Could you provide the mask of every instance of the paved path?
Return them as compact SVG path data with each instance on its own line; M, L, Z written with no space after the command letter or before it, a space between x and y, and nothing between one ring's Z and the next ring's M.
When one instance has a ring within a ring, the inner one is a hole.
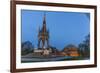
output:
M65 59L68 59L72 57L64 56L64 57L60 57L48 58L41 58L31 57L33 58L22 57L21 60L23 62L32 62L45 61L57 61Z

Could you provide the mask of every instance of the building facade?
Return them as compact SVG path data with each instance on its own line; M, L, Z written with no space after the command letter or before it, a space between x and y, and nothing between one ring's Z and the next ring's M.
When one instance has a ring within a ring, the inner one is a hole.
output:
M41 49L49 48L49 30L47 30L46 25L46 15L44 15L43 25L41 29L39 27L38 40L38 48L43 48Z
M42 26L42 28L39 28L38 37L38 49L36 49L35 48L34 53L41 53L37 55L50 55L51 51L52 52L49 46L49 30L47 30L46 23L46 15L44 15Z

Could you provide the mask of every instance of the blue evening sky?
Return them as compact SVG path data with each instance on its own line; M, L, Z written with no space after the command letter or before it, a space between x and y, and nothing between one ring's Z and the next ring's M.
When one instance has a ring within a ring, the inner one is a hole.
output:
M33 44L35 48L37 48L38 40L38 32L39 26L41 29L42 25L44 16L44 12L46 15L46 24L48 30L49 28L50 36L49 40L50 45L55 47L59 49L62 49L69 44L75 44L76 46L84 40L85 36L89 34L90 30L90 21L89 19L90 15L89 13L75 12L58 12L46 11L42 11L26 10L21 10L21 20L22 18L21 22L22 29L21 33L22 32L21 36L22 34L22 42L29 41L33 43L31 44Z

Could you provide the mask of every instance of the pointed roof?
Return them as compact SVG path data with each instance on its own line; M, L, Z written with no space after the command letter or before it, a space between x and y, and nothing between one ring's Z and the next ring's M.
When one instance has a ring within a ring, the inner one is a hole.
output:
M46 32L46 14L44 14L43 24L42 29L43 32Z

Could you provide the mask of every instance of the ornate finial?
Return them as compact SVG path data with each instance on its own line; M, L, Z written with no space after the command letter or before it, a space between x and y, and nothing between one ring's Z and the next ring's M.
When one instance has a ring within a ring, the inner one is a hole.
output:
M46 13L44 11L44 17L43 24L46 24Z
M46 17L46 12L44 12L44 17Z
M46 31L46 14L44 13L43 25L43 27L42 29L45 33Z

